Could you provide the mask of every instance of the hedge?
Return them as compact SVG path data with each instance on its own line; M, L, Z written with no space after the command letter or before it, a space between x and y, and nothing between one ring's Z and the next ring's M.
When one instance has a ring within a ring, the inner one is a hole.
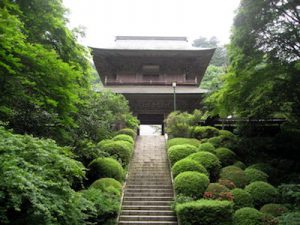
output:
M112 158L98 158L94 160L88 165L89 172L88 170L88 177L90 182L92 182L100 178L106 178L104 177L113 178L117 180L121 182L124 178L124 171L122 167L119 162Z
M188 172L183 172L178 175L175 179L174 184L176 194L180 194L194 198L194 199L201 198L207 187L209 183L209 178L204 174L198 172L190 171L186 171Z
M220 178L223 179L227 179L232 181L236 186L237 187L241 188L245 187L248 183L248 180L243 170L237 167L233 166L229 166L222 168L222 169L220 173Z
M182 145L175 145L169 148L168 151L168 156L170 161L172 165L178 161L196 152L197 152L197 147L194 146L189 144L184 144Z
M235 210L246 207L253 207L253 201L252 197L248 192L244 190L239 188L234 188L236 189L231 190L231 192L233 196L234 208Z
M208 176L209 176L209 174L205 168L199 163L197 161L185 158L185 159L180 160L175 163L172 168L172 172L174 177L175 177L179 174L186 171L194 171L202 173Z
M264 225L263 222L263 213L262 213L257 210L253 208L247 207L239 209L234 213L233 218L233 225Z
M268 203L275 203L278 197L278 193L277 189L270 184L262 181L256 181L246 186L245 189L248 193L249 192L253 199L255 207L260 207Z
M103 191L105 191L111 187L115 189L116 189L120 194L122 190L122 186L121 183L113 178L102 178L97 180L90 185L90 188L94 188L99 189Z
M214 150L216 151L216 155L219 159L221 162L222 166L227 166L233 164L236 160L237 157L235 153L229 149L227 148L221 147Z
M217 178L218 177L221 166L221 164L219 160L214 154L207 152L196 152L198 153L191 154L188 158L196 161L201 164L206 168L210 175L210 178L213 180Z
M112 140L117 141L126 141L133 145L134 144L134 140L131 136L124 134L119 134L112 138Z
M197 127L193 127L192 132L192 137L197 139L200 140L205 138L209 138L220 135L219 134L219 130L216 128L209 126L195 126Z
M174 139L169 139L167 142L167 148L169 148L175 145L179 145L186 144L192 145L196 147L198 147L200 145L200 141L196 139L192 138L172 138Z
M201 151L206 151L214 154L216 153L215 151L215 147L210 143L207 142L205 143L200 144L198 150Z
M267 182L268 176L267 174L259 170L252 168L248 168L244 171L246 175L246 176L250 183L254 182L255 181L262 181Z
M125 128L120 130L116 133L119 134L125 134L131 136L134 140L136 138L137 134L133 129L127 128Z
M178 218L182 225L227 225L231 224L232 220L232 215L233 211L232 207L232 203L228 201L210 200L201 199L201 200L183 203L181 204L177 204L175 210L177 214Z

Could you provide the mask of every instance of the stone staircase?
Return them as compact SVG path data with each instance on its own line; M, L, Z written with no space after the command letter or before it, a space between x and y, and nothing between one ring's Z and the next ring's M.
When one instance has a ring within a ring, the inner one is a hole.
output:
M177 225L177 220L175 215L171 209L170 204L174 196L171 179L168 161L165 146L165 140L163 136L138 136L137 138L134 156L130 164L129 173L126 183L122 205L122 208L118 224L121 225L140 225L144 224L151 225Z

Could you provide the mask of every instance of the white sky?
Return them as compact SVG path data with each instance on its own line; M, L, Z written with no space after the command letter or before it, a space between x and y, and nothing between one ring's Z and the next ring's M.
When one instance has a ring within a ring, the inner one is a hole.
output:
M64 4L70 11L69 19L71 28L81 26L85 27L86 37L81 42L86 45L94 47L103 47L108 46L114 41L114 37L120 35L153 36L187 36L191 42L199 36L211 37L215 36L224 44L229 42L230 31L234 16L234 12L238 7L240 0L63 0Z

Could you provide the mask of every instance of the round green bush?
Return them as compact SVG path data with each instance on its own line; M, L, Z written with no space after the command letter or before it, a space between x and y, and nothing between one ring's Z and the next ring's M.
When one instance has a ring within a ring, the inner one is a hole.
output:
M229 201L211 200L202 199L197 201L193 201L177 204L175 210L178 217L182 225L227 225L232 224L232 212L233 214L232 206L232 202Z
M218 194L222 192L229 192L229 189L225 186L218 183L210 183L207 188L206 191L206 192L210 192L213 193Z
M263 213L268 214L274 217L278 217L282 215L283 214L288 212L288 210L284 205L280 204L268 203L270 204L265 204L265 205L261 207L260 211Z
M278 196L278 192L277 189L270 184L262 181L258 181L251 183L245 187L245 189L248 193L249 192L253 199L255 207L260 207L265 204L269 203L273 203L277 200Z
M192 130L192 137L193 137L199 140L206 138L209 138L220 135L219 134L219 130L216 128L209 126L195 126Z
M134 143L134 141L132 137L128 135L124 134L118 134L120 135L116 135L115 138L114 136L112 140L117 141L126 141L133 145Z
M230 138L235 138L235 135L231 132L227 130L219 130L219 135L222 136Z
M217 148L221 146L222 138L223 137L218 136L217 137L213 137L208 139L207 141L212 144L215 148Z
M246 166L243 162L239 161L237 161L232 165L238 167L244 170L246 167Z
M200 144L198 150L201 151L205 151L210 152L214 154L216 153L215 151L215 147L210 143L207 142L205 143Z
M213 137L208 139L207 141L215 146L216 148L221 147L231 148L235 148L237 143L237 139L234 135L233 137L224 135L218 135L220 136Z
M279 220L279 225L299 225L300 223L300 212L298 211L294 211L296 212L291 212L283 214L283 215L278 218Z
M257 164L253 164L248 167L248 168L255 169L262 171L267 174L269 175L273 173L274 173L275 168L274 167L267 163L255 163Z
M196 161L205 167L209 173L212 180L216 179L219 173L221 166L221 164L219 160L214 154L208 152L204 152L198 152L190 155L188 158Z
M119 134L125 134L130 136L134 139L135 139L137 134L136 133L133 129L127 128L125 128L120 130L116 133Z
M233 218L233 225L263 225L263 213L262 213L257 210L253 208L247 207L239 209L234 213Z
M200 143L200 141L196 139L190 138L172 138L167 141L167 148L169 148L175 145L180 145L187 144L192 145L196 147L198 147Z
M197 152L197 147L194 146L189 144L184 144L182 145L175 145L169 148L168 151L168 156L170 161L172 165L178 161L196 152Z
M209 175L206 169L199 163L197 161L185 158L178 161L173 165L172 170L173 176L175 177L179 174L186 171L196 171L204 174L208 176L210 176Z
M236 186L232 181L227 179L222 179L222 178L218 180L218 183L225 186L226 187L231 190L235 188L236 188Z
M227 166L233 164L236 160L236 154L234 152L227 148L222 147L215 149L216 153L217 158L218 157L221 162L222 166Z
M121 182L124 178L124 171L122 167L118 161L112 158L97 158L92 161L88 166L89 171L88 172L88 177L90 182L92 182L100 178L106 178L104 177L113 178L117 180Z
M112 187L114 188L120 193L122 189L122 187L121 183L113 178L102 178L97 180L90 185L90 188L94 188L99 189L103 191L105 191L109 188Z
M129 165L128 164L129 162L133 151L132 149L132 145L126 141L122 141L118 140L119 141L101 141L99 144L100 147L102 151L106 152L111 156L121 161L123 166Z
M211 199L226 200L230 200L232 199L231 194L228 188L223 185L222 185L218 183L210 183L207 188L205 192L203 197L207 199ZM229 198L231 199L228 199Z
M195 199L200 198L202 197L209 183L209 178L204 174L197 172L192 171L188 171L186 172L180 173L175 179L174 185L176 193L191 197Z
M262 181L267 182L268 176L267 174L259 170L252 168L248 168L244 171L246 175L246 176L251 184L252 182L256 181Z
M223 168L222 167L220 174L220 178L223 179L227 179L232 181L236 186L237 187L241 188L245 187L248 183L248 180L243 170L235 166L228 166Z
M231 191L233 197L234 207L235 210L246 207L253 207L253 201L252 197L248 192L244 190L239 188L236 188L232 190Z

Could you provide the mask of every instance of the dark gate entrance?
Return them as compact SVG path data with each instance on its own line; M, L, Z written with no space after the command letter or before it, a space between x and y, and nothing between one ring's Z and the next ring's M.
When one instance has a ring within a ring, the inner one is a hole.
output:
M157 124L161 125L161 134L163 135L165 134L164 129L164 115L162 114L140 114L137 116L140 121L141 125L152 125ZM139 131L138 129L138 133L139 135Z

